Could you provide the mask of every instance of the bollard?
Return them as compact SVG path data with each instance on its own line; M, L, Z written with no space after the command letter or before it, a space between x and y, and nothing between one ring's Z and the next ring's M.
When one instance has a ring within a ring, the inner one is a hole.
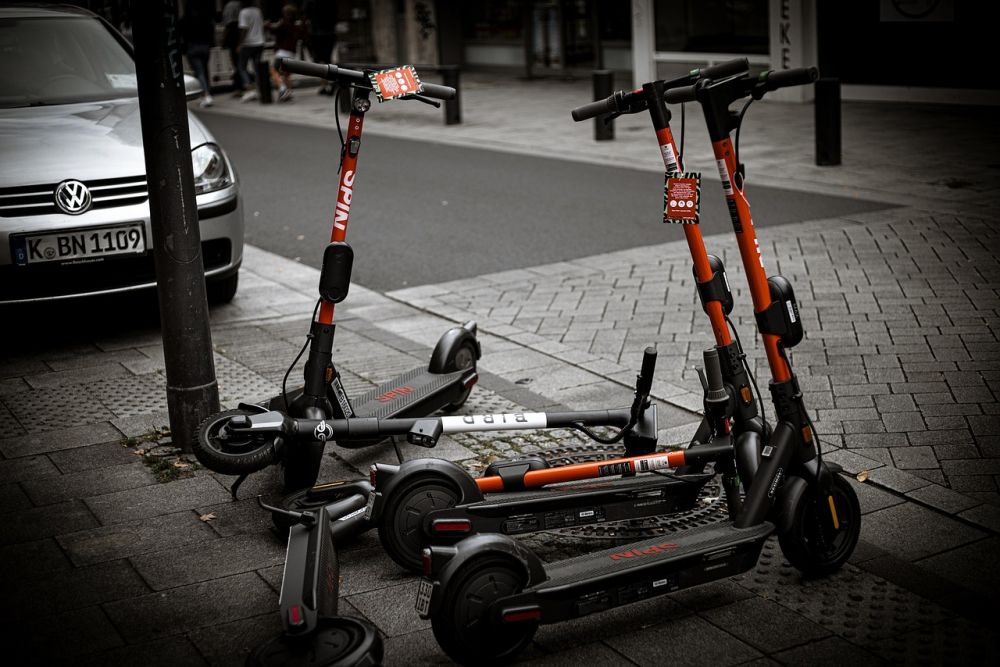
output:
M452 65L439 67L439 69L443 76L443 85L451 87L457 91L455 98L444 102L445 118L446 125L461 124L460 88L459 86L460 72L459 66Z
M594 101L604 99L613 94L614 90L614 76L612 71L608 70L594 70L592 74L593 80ZM594 136L595 140L599 141L614 140L614 131L613 122L606 123L603 116L599 116L594 119Z
M273 102L270 78L270 63L261 58L256 61L256 81L258 90L259 100L261 104L270 104Z
M353 91L349 86L339 87L339 99L338 104L340 113L345 114L350 114L352 110L352 103ZM339 84L333 84L335 91L337 90Z
M841 165L841 95L839 78L821 78L815 82L815 98L814 102L815 122L816 164L820 166Z

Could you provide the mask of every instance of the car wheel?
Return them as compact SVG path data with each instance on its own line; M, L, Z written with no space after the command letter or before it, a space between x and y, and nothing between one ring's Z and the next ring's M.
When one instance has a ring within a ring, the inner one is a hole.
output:
M206 284L208 301L210 305L222 305L231 302L235 295L238 289L238 281L239 275L238 272L221 279L210 279Z

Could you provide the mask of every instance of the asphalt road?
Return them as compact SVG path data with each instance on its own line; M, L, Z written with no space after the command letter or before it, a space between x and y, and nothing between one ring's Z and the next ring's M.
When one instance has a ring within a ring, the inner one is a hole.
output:
M381 291L475 276L486 273L584 257L605 252L683 239L679 226L661 224L663 176L649 172L369 135L363 139L347 237L355 251L354 282ZM242 182L248 242L268 250L318 267L329 235L336 195L339 142L336 131L205 113L199 115L234 160ZM748 192L757 226L770 226L891 207L887 204L749 185ZM722 196L702 197L702 224L705 235L732 229Z

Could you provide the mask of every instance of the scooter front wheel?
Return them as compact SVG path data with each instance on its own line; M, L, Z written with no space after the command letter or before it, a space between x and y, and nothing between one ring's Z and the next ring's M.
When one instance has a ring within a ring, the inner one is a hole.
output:
M849 559L859 539L861 523L861 508L855 491L843 477L835 473L829 493L819 498L811 489L806 491L795 510L791 528L779 537L779 544L784 555L791 565L807 576L822 576L835 572Z
M520 593L525 585L524 574L509 560L494 554L467 562L445 588L441 604L431 619L434 636L447 655L462 665L494 665L506 662L519 653L530 642L538 627L537 620L498 624L491 618L490 607L498 599Z
M257 647L247 658L246 667L356 667L382 664L383 644L378 632L368 624L358 619L347 617L325 617L320 619L316 630L305 637L289 637L282 634Z
M428 476L422 476L403 484L400 488L393 491L382 513L382 518L378 530L380 542L388 555L399 565L416 573L420 573L422 569L421 553L427 542L423 527L424 517L431 511L453 507L457 504L459 497L457 490L441 478Z
M278 440L275 435L254 435L232 432L228 427L231 417L254 414L248 410L234 409L220 412L205 419L198 428L192 447L194 453L199 462L209 469L222 474L235 475L249 474L262 469L276 461Z

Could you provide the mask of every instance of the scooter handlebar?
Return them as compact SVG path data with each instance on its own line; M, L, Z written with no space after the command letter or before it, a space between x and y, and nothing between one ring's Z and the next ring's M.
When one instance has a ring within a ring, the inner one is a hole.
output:
M769 91L773 91L780 88L810 84L816 81L819 77L819 73L817 67L804 67L784 70L771 71L767 73L764 82L765 88Z
M657 356L657 350L652 346L645 348L640 372L636 382L636 394L640 396L644 396L650 393L654 374Z
M572 110L571 113L573 120L578 122L590 119L614 111L614 97L613 95L605 99L599 100L583 105Z
M335 65L313 63L287 58L278 59L278 67L279 71L315 77L334 82L354 84L369 82L368 77L364 72L341 68Z
M454 99L457 93L456 89L451 87L437 84L422 82L422 90L420 94L424 96L445 101Z
M695 101L696 99L696 85L690 85L667 90L664 95L664 101L668 104L678 104Z
M709 67L701 69L697 71L697 78L706 79L719 79L726 78L749 71L749 63L746 57L735 59Z

